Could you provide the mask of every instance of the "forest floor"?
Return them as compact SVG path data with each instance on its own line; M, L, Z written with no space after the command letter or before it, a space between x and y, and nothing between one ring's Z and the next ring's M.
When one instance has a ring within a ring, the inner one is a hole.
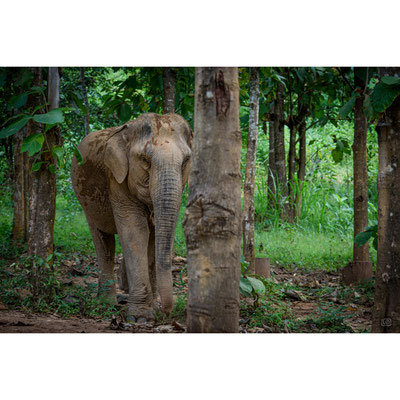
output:
M267 295L260 299L241 297L240 333L313 332L317 333L348 332L369 332L371 327L371 314L373 302L373 282L364 285L344 286L340 272L327 272L313 269L309 270L297 268L292 269L271 265L271 278L266 281ZM0 302L0 333L182 333L186 331L185 318L185 311L187 292L187 276L184 257L175 257L173 269L175 294L177 298L175 309L169 318L157 315L155 323L139 324L129 324L124 319L124 305L119 305L117 314L99 318L91 318L83 314L63 316L58 313L37 313L17 307L8 307ZM92 256L61 261L61 265L65 272L63 276L63 284L78 287L97 283L97 274L92 270L96 263ZM69 302L80 301L72 297L64 300ZM117 269L122 257L117 257Z

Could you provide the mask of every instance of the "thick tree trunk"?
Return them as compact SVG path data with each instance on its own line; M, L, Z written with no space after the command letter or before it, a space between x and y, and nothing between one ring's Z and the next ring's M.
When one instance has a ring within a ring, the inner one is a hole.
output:
M301 214L302 200L302 191L305 177L306 159L306 123L304 120L300 125L298 130L299 136L299 144L300 142L299 151L298 186L298 190L296 194L296 218L300 218Z
M85 136L89 135L90 129L90 124L89 126L90 120L89 105L88 101L87 90L85 80L85 68L81 66L80 70L81 84L83 97L84 105L85 103L86 113L84 118L85 130Z
M46 138L41 153L40 159L43 163L38 171L32 173L32 183L30 197L28 254L40 257L45 260L53 251L53 232L55 216L56 184L56 174L51 172L49 168L56 168L56 161L51 153L51 149L57 144L59 144L59 132L58 128L53 128L45 134ZM51 109L59 108L59 77L58 68L50 66L48 76L48 101ZM31 133L37 132L42 128L33 122L29 128ZM40 68L34 68L35 76L36 81L39 78ZM38 82L38 87L41 83L42 82Z
M368 123L363 111L364 94L365 84L355 73L354 83L356 88L360 88L360 93L356 98L354 114L354 132L353 155L354 196L353 194L354 210L354 236L363 231L368 225L368 182L367 159L367 137ZM365 275L372 276L372 263L369 262L369 243L359 247L354 243L353 248L353 263L362 263L360 267L369 269L368 273L360 275L354 274L354 281L361 281ZM355 272L358 268L353 268Z
M167 67L163 67L163 87L164 91L163 104L163 114L170 113L175 113L175 81L176 75L174 69Z
M255 174L256 168L256 157L258 133L259 96L259 68L250 68L250 88L249 101L250 105L249 116L249 125L246 164L246 170L244 188L243 230L243 255L245 259L249 264L249 271L255 274L255 255L254 222L255 218L254 197Z
M195 91L195 129L192 168L189 182L189 195L184 223L184 227L187 244L189 284L187 318L188 332L238 332L239 303L241 217L241 185L240 166L241 136L239 124L239 88L237 68L196 68Z
M372 318L372 331L381 333L388 332L400 332L400 200L399 196L400 178L400 95L386 111L385 115L378 125L379 161L378 186L378 252L374 306ZM380 75L400 76L400 68L380 68Z
M24 155L20 152L23 139L25 137L26 129L25 127L14 135L14 170L13 175L14 177L13 181L14 185L13 190L13 209L14 213L13 218L12 239L18 242L24 242L27 240L27 236L25 218L26 218L25 211L25 195L26 195L24 183L25 173Z

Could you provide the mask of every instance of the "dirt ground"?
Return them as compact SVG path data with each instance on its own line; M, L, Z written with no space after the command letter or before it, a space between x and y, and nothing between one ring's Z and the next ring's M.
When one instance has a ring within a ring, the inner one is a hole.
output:
M284 290L284 303L290 307L296 319L306 321L309 316L313 315L321 305L321 298L335 305L340 306L348 316L346 323L350 328L350 332L364 332L370 330L372 306L371 302L355 290L344 291L340 272L308 271L295 269L291 270L285 269L278 266L271 266L272 280L276 283L283 283L296 288L296 290ZM55 314L42 314L26 313L22 311L8 309L0 302L0 333L183 333L187 330L184 323L173 320L161 323L131 324L124 322L119 318L114 317L110 320L106 320L78 317L63 318ZM241 318L239 332L244 333L266 333L277 332L272 328L266 325L259 327L250 327L246 319ZM174 282L187 283L186 273L182 273L186 259L178 258L174 262L173 272ZM78 284L83 279L80 275L73 277L74 284ZM320 289L325 294L313 295ZM314 332L311 319L309 332ZM284 332L290 333L290 328L285 327ZM72 269L76 269L76 265L69 265ZM96 281L96 277L91 277L92 281Z

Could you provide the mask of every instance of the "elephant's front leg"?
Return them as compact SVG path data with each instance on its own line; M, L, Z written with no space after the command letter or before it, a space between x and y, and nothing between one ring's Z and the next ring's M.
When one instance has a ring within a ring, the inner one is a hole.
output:
M123 251L126 271L129 289L128 306L128 316L138 319L154 319L153 302L153 295L149 276L148 263L148 251L147 251L150 233L147 221L146 211L140 204L136 205L131 202L129 207L123 207L124 211L118 210L114 212L115 220L119 237Z

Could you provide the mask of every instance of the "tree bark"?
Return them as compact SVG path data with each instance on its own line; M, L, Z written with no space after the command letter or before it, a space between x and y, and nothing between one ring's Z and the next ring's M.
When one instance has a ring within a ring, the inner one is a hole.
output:
M269 159L268 178L267 182L269 190L268 198L271 199L275 196L277 182L277 178L275 150L275 117L276 119L275 110L275 105L274 105L270 114L269 129ZM265 130L266 132L266 125Z
M299 136L299 157L298 180L298 189L296 197L296 218L300 218L301 214L302 200L302 191L305 177L306 159L306 123L304 120L300 125L298 130Z
M377 126L379 150L378 195L378 246L375 295L372 319L372 332L384 333L389 332L400 332L400 200L399 196L400 176L400 95L387 110L384 116ZM400 68L379 68L380 76L400 76Z
M368 123L363 111L364 91L366 83L361 80L355 73L354 81L355 87L360 89L359 95L356 98L354 114L354 132L353 155L354 196L353 194L354 204L354 236L365 230L368 225L368 182L367 159L367 137ZM353 250L353 262L369 262L369 243L359 247L354 243ZM372 272L372 263L370 266Z
M287 189L286 166L285 144L284 131L285 122L284 107L284 85L280 82L278 82L277 87L276 101L275 120L275 131L274 135L275 145L275 160L276 170L277 184L279 184L279 190L282 196L285 197L287 196Z
M189 195L184 223L184 228L187 244L189 284L187 318L188 332L238 332L239 304L241 217L241 183L240 168L241 136L239 122L239 95L238 68L196 68L195 89L195 129L192 166L189 183Z
M296 138L298 129L297 125L292 122L290 126L290 137L288 159L288 186L287 184L288 192L288 199L289 201L287 213L287 217L289 222L293 222L295 215L295 184L294 180L296 163Z
M163 114L170 113L175 113L175 81L176 75L174 69L167 67L163 67L163 87L164 91L163 104Z
M45 260L53 251L53 235L55 215L56 187L56 174L49 171L52 165L55 171L56 165L56 161L51 152L52 148L59 143L59 127L54 127L45 134L45 141L40 155L40 159L43 163L37 172L32 172L32 182L29 207L29 229L28 254L40 257ZM58 68L50 66L48 76L48 99L50 110L59 107L59 86L60 82ZM40 125L30 121L28 126L31 133L41 131ZM34 68L35 77L37 86L41 85L40 78L40 68Z
M256 157L258 133L259 101L259 68L250 68L250 86L249 101L250 105L249 114L249 124L247 150L246 161L246 168L244 188L243 230L243 254L244 258L249 264L249 271L255 274L255 255L254 222L255 218L254 197L255 174L256 168Z
M14 155L13 188L13 220L12 237L15 242L26 242L27 238L26 221L27 216L26 213L26 206L25 197L27 193L25 190L25 179L27 176L25 168L24 155L20 153L23 139L26 135L26 129L25 127L14 135Z
M88 101L87 90L85 80L85 68L81 66L80 71L81 83L83 98L86 110L86 113L84 117L85 131L85 136L89 135L90 129L90 120L89 105Z

